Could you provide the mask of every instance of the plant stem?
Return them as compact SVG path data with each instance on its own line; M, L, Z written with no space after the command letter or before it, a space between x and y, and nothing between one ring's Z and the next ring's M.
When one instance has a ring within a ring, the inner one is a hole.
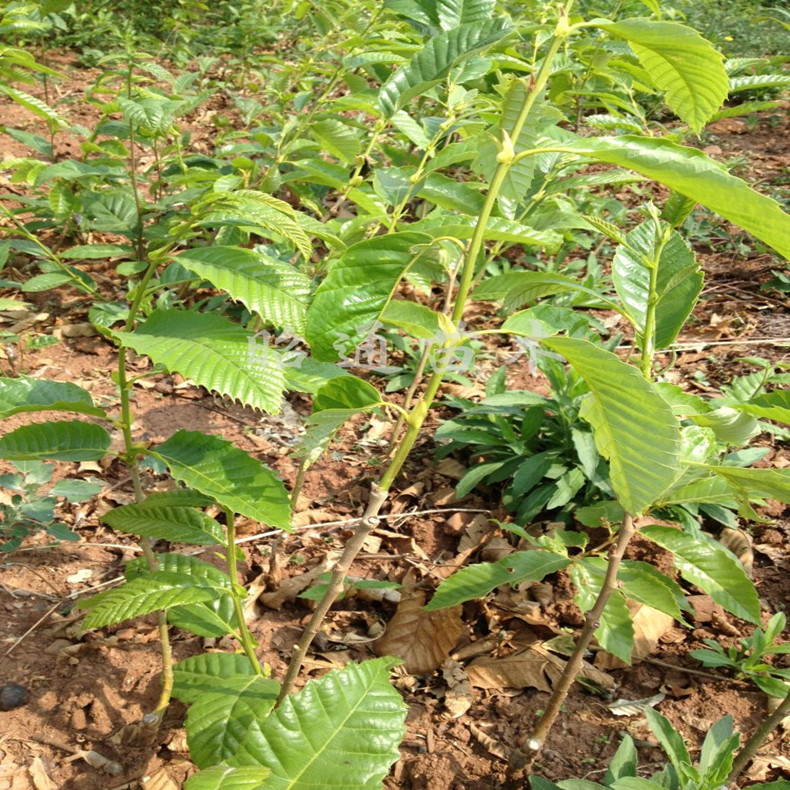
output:
M369 534L379 523L378 516L387 498L388 493L415 444L430 407L438 392L446 371L441 368L433 372L424 392L410 412L404 437L377 485L372 486L369 503L359 526L347 543L341 556L334 568L325 594L314 610L302 635L294 648L277 702L278 706L292 690L310 645L332 605L342 590L347 573ZM452 314L452 321L457 326L461 320L473 277L476 262L484 243L486 226L507 173L513 162L512 158L499 164L489 187L481 213L464 259L461 276ZM512 137L517 140L538 96L547 84L554 58L568 34L567 15L574 0L569 0L560 12L560 23L537 77L527 96L513 130Z
M239 576L237 561L237 555L238 549L235 542L235 513L229 508L224 508L226 517L227 539L226 549L229 574L231 582L231 588L230 592L233 602L234 610L238 624L238 638L245 653L257 674L262 677L268 676L262 667L255 651L256 644L247 626L243 609L242 600L236 588L242 585Z
M728 777L728 783L733 784L768 736L790 712L790 692L789 690L783 701L771 715L764 719L758 728L746 743L734 761L732 769Z
M469 245L452 316L452 320L456 323L461 319L474 276L477 259L484 242L487 223L493 210L499 191L512 164L513 160L500 162L492 179L480 217ZM527 95L510 135L512 142L516 145L533 107L548 81L555 56L568 36L567 25L567 16L573 1L569 0L565 7L560 10L561 21L558 25L554 37L537 75Z
M592 640L595 630L599 627L602 614L606 605L617 586L617 574L627 546L636 531L632 515L626 514L618 534L616 543L609 555L606 573L600 592L592 608L587 614L585 624L574 649L557 683L543 715L525 744L516 752L516 756L527 761L527 768L532 764L540 751L583 664L584 653Z
M119 350L118 367L118 382L121 404L121 428L123 436L126 462L129 467L134 489L136 502L145 498L136 461L137 449L133 439L131 427L133 422L130 399L131 386L128 380L126 368L126 348L122 346ZM172 650L170 643L166 611L160 611L156 613L163 669L162 674L162 687L159 700L149 726L158 727L170 702L174 681ZM140 541L148 570L154 573L160 569L149 538L142 536ZM129 323L133 323L133 316L130 314Z

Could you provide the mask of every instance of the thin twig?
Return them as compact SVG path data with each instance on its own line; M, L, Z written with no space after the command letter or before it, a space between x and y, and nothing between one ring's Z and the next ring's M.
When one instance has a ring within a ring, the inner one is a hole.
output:
M751 685L737 678L732 678L707 672L700 670L692 669L648 657L640 659L644 662L676 671L699 676L714 680L727 682L733 684L747 687Z
M26 631L18 638L4 654L4 656L9 656L18 645L56 610L63 602L59 600L41 617Z
M728 777L728 783L733 784L768 736L790 712L790 692L789 690L783 701L771 715L764 719L762 723L746 743L734 761L732 769Z

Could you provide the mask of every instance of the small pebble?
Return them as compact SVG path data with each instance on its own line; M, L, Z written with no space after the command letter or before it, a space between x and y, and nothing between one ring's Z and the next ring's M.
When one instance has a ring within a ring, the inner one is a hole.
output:
M9 711L20 707L26 704L29 699L29 691L24 687L15 683L9 683L0 686L0 711Z

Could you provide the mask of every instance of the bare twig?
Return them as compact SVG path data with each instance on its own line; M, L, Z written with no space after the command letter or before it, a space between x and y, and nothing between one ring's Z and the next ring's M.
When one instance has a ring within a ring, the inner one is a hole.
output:
M592 639L595 631L599 626L603 611L617 585L617 574L628 543L636 531L632 515L626 514L622 525L618 533L617 540L609 555L606 573L600 592L592 608L587 615L584 627L577 641L575 648L558 681L544 713L530 737L515 753L516 762L523 764L525 760L527 768L532 764L545 743L546 737L556 719L573 683L582 667L584 654Z
M746 743L734 761L732 769L728 777L728 783L733 784L768 736L790 712L790 692L789 690L783 701L771 715L764 719L762 723Z

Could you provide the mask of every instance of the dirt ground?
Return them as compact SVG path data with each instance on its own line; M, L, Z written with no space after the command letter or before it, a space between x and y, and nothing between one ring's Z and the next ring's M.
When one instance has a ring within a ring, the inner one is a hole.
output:
M132 501L130 477L119 465L56 464L56 478L101 475L108 482L101 494L86 504L66 507L61 515L79 531L79 542L51 544L43 537L29 539L18 552L0 555L0 609L4 616L0 642L0 683L20 683L30 694L25 705L0 713L0 790L119 790L125 788L177 790L192 770L182 725L184 708L174 702L161 732L151 742L136 724L154 707L160 687L156 631L152 617L83 635L76 601L119 580L125 562L140 553L133 538L113 533L98 520L109 508ZM599 780L625 731L635 738L644 767L663 760L642 716L615 716L608 705L617 699L638 700L664 694L657 708L682 731L694 749L717 718L728 712L746 738L766 715L767 698L753 686L720 673L706 673L687 653L711 637L728 644L751 628L723 611L701 605L691 628L669 627L651 654L630 668L603 668L611 684L603 696L576 686L550 737L536 772L555 780L574 777ZM347 521L361 514L376 468L368 462L385 451L388 426L375 419L358 419L344 429L335 447L308 472L292 535L246 541L244 575L257 601L252 627L263 659L278 677L310 611L297 595L302 574L321 570L351 530ZM401 672L395 680L409 706L408 733L386 787L455 790L521 787L523 783L509 778L507 755L531 729L550 695L534 688L476 688L461 707L450 693L452 666L415 676ZM725 237L697 246L707 275L705 291L683 337L676 372L689 387L709 393L748 367L738 360L749 355L787 361L790 336L787 293L761 288L780 264L769 255L744 254ZM388 515L353 570L353 576L400 581L408 573L430 591L457 563L461 543L490 516L504 518L494 491L454 500L455 467L435 465L430 427L399 481ZM173 375L149 380L135 394L136 437L157 442L181 427L222 436L274 468L287 481L294 480L296 464L288 455L310 406L304 397L294 396L282 417L266 417L195 389ZM3 354L3 375L27 374L77 383L90 391L97 403L114 403L114 349L99 336L67 337L64 328L85 323L88 303L63 291L26 295L40 317L25 333L60 336L60 342L15 359ZM458 615L452 655L462 664L475 655L503 656L581 623L566 574L559 573L519 611L492 600L468 603ZM789 182L790 119L752 124L733 119L714 124L700 144L715 158L746 157L745 177L767 189ZM352 660L376 656L376 642L395 612L395 602L363 599L361 594L338 603L314 645L305 676L314 676ZM776 506L770 523L749 525L754 579L763 604L764 622L790 602L790 518ZM782 729L767 742L744 779L766 781L790 776L790 745ZM203 639L173 630L173 646L178 659L209 649L234 649L230 642ZM510 386L540 390L542 383L522 363L509 368ZM81 754L90 749L119 764L121 771L113 776L87 763ZM629 556L661 564L660 549L636 539ZM1 101L4 124L32 129L35 125ZM82 77L57 89L78 108ZM769 462L784 468L790 461L787 447L771 446ZM3 135L0 153L6 158L29 152ZM77 153L66 133L57 145L61 159ZM39 417L6 419L3 432ZM256 534L259 526L242 524L241 536ZM144 372L148 361L137 359L132 371ZM29 276L22 265L4 276Z

